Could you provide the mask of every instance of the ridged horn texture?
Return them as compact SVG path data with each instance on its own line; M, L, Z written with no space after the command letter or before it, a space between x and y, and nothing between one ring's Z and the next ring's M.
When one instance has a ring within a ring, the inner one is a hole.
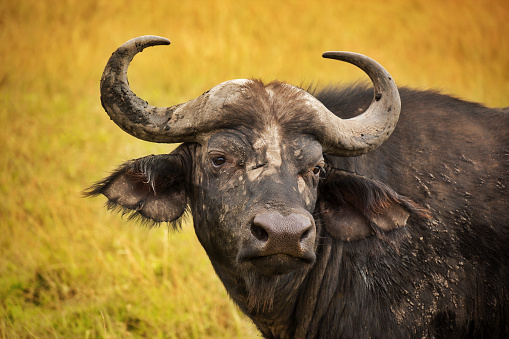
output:
M131 91L127 78L127 69L134 56L145 48L150 46L171 44L168 39L156 36L141 36L128 41L118 48L109 59L102 76L100 85L102 106L114 122L126 132L140 139L153 142L167 143L190 142L195 141L198 134L214 130L221 127L224 123L221 115L223 106L235 101L243 90L243 84L248 80L233 80L221 83L197 98L185 103L169 107L158 107L152 106L142 99L138 97Z
M250 80L234 80L223 82L202 95L188 102L169 107L154 107L138 97L130 90L127 78L127 69L134 56L146 47L171 44L168 39L155 36L141 36L126 42L113 53L108 62L101 78L101 101L104 108L114 122L131 135L147 141L164 143L189 142L195 141L199 134L215 130L225 123L222 117L222 107L236 101L244 90L244 84ZM369 75L375 87L375 97L371 105L363 114L351 119L340 119L327 109L317 100L309 94L304 92L308 97L308 104L312 111L310 124L318 127L314 133L322 144L324 151L332 155L353 156L365 153L379 146L387 139L394 129L398 119L401 105L397 88L391 77L380 64L365 56L348 52L326 52L322 57L340 60L356 65Z

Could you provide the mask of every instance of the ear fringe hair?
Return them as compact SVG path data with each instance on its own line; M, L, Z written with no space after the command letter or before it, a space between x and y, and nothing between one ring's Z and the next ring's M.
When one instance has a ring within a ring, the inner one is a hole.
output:
M159 170L155 170L148 165L151 164L158 163L153 161L161 157L163 155L151 155L144 157L130 160L118 166L115 170L111 171L107 177L93 184L82 192L82 195L86 197L92 197L103 194L107 186L119 176L123 175L127 175L140 182L150 184L150 188L156 195L155 186L158 179L156 172L164 171L164 167L159 167ZM181 177L176 176L174 177L165 178L166 182L166 186L173 186L182 183L184 179ZM172 157L177 158L180 162L185 163L180 153L175 155L171 154L169 155L165 155L168 159Z
M166 224L175 231L180 231L184 222L187 221L190 215L190 208L188 203L183 213L177 219L169 221L158 221L143 215L137 210L128 208L108 199L104 206L113 213L120 214L121 218L129 222L135 222L142 226L151 228L158 227L162 224ZM107 186L113 179L111 178L107 178L97 182L82 192L83 197L95 197L102 194Z
M166 224L175 231L180 231L184 222L187 221L190 214L190 208L187 204L184 213L174 220L168 221L158 221L151 218L147 217L142 214L137 210L130 209L114 202L110 200L108 200L105 205L108 210L114 213L120 214L121 218L129 222L133 222L137 223L141 226L147 227L149 228L158 227L162 224Z
M178 231L182 229L182 225L187 219L190 214L190 205L187 203L182 214L174 220L166 221L158 221L144 215L140 211L143 206L144 200L140 200L137 206L123 206L115 201L108 198L105 193L110 185L121 176L125 175L136 182L142 182L149 185L149 191L156 196L156 184L161 184L159 173L163 172L175 161L179 162L183 165L184 161L181 155L169 154L171 155L151 155L144 157L127 161L119 166L104 179L96 182L82 192L83 197L95 197L99 195L105 195L108 199L104 207L111 211L120 214L123 219L129 222L134 221L143 226L150 227L157 227L163 223L165 223L174 230ZM161 189L182 184L184 180L182 176L177 175L172 177L166 177ZM162 158L169 161L160 161Z
M109 183L112 181L111 176L113 175L114 171L109 176L102 180L96 182L81 192L82 196L87 198L90 197L95 197L102 194ZM120 169L122 167L119 167L119 171Z

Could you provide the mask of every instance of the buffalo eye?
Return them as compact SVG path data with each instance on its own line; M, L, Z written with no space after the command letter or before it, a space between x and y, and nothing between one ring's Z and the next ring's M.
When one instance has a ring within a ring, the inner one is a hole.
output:
M226 158L222 156L212 157L211 161L214 167L220 167L226 163Z
M323 174L324 174L324 168L321 166L317 165L312 169L312 173L316 176L318 177Z

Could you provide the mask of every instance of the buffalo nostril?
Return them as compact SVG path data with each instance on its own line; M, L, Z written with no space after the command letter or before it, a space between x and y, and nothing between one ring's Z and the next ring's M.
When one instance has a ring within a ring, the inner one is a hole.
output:
M266 242L267 241L269 236L266 230L262 227L255 224L254 223L251 227L251 233L260 241Z
M306 240L311 233L311 228L309 228L305 230L302 234L300 238L300 242L302 242Z

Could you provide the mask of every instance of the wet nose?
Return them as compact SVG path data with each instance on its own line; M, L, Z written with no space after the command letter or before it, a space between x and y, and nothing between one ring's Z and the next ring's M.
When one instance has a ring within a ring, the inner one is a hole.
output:
M260 250L260 255L282 254L286 254L305 259L314 254L315 230L314 225L309 217L295 213L285 216L277 212L272 212L268 213L262 213L255 216L251 228L251 232L257 245Z

